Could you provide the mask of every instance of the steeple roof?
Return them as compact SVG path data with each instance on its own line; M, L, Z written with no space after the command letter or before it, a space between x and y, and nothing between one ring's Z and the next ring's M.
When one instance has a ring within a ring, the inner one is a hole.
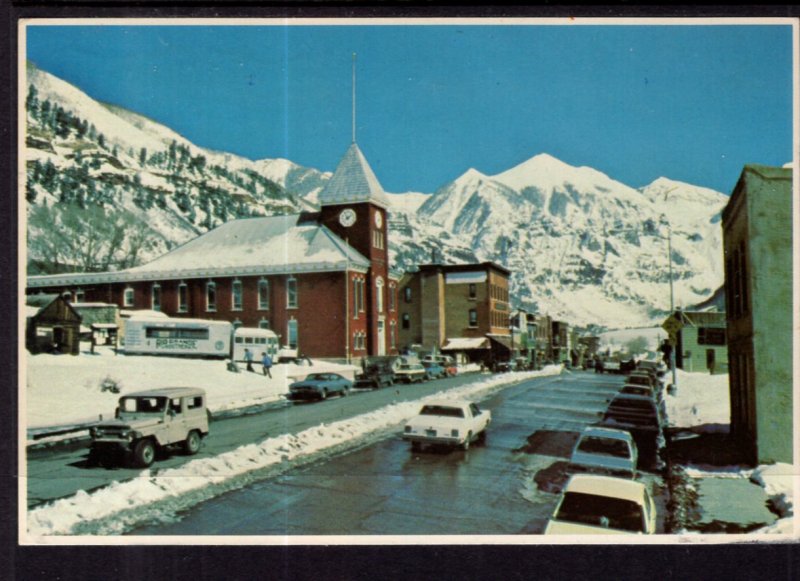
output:
M321 206L346 204L362 202L369 202L385 208L389 207L389 201L387 196L357 144L353 143L342 158L334 174L319 195L318 200Z

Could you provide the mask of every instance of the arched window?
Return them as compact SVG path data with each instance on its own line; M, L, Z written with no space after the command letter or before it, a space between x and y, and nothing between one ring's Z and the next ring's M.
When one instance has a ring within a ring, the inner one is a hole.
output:
M379 276L375 282L376 297L377 311L382 314L384 310L384 283L383 278Z
M297 279L292 277L287 279L286 283L287 299L287 308L298 308L298 296Z
M216 283L213 281L208 281L206 284L206 312L216 312Z
M181 281L178 286L178 312L183 313L188 312L188 288L187 284L183 281Z
M152 310L157 311L161 311L161 288L159 283L153 283L151 290L151 306Z
M258 310L269 310L270 305L269 296L269 281L263 278L258 281Z
M242 283L240 279L235 279L232 283L231 290L232 310L237 311L241 311L243 306L242 297Z
M134 289L131 287L126 287L123 292L123 307L134 307Z

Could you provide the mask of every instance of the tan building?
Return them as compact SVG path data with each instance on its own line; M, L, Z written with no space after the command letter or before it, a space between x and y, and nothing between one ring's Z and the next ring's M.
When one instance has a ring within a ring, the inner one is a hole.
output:
M436 350L461 354L465 358L475 361L501 357L510 347L509 314L509 271L495 263L486 262L478 264L444 265L438 264L420 265L418 272L408 273L401 279L399 286L399 322L398 337L401 348L420 348L426 351Z
M747 164L743 170L739 180L722 215L730 385L731 429L751 463L793 462L793 287L792 234L793 220L792 169Z

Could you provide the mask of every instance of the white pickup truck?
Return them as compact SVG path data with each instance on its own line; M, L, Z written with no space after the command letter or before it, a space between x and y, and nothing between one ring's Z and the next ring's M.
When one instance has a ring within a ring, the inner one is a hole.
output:
M413 451L419 450L424 445L439 445L459 447L467 451L473 441L484 441L487 427L491 422L491 413L487 410L482 410L474 403L458 400L443 400L429 402L423 405L418 415L409 420L406 424L402 435L403 439L411 442Z

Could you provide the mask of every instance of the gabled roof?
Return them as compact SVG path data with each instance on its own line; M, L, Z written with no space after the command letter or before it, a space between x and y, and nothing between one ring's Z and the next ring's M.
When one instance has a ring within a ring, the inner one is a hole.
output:
M369 261L326 227L313 222L300 221L301 215L290 215L242 219L228 222L188 242L166 254L144 265L116 272L68 274L29 277L28 286L33 288L70 284L137 281L142 280L168 280L217 276L287 274L314 272L342 271L346 268L369 268Z
M333 175L318 196L318 201L321 206L345 204L363 202L371 202L385 209L389 207L389 200L386 194L356 143L352 143L343 157Z

